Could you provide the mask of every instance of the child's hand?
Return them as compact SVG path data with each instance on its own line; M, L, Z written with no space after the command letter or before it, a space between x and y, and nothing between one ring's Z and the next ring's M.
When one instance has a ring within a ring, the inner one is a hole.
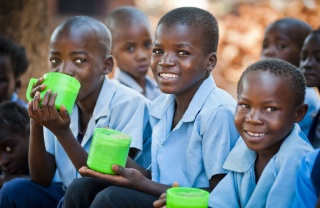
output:
M153 204L154 208L166 208L166 193L162 193L158 200L156 200ZM173 187L178 187L178 183L176 182L174 182L172 186Z
M40 103L41 99L39 90L35 94L33 100L29 102L28 112L30 117L32 118L32 122L36 125L40 126L44 126L50 130L53 134L57 135L61 132L62 135L64 131L64 130L68 128L71 120L69 115L65 107L61 105L60 112L57 111L54 104L57 94L55 93L52 94L50 89L49 89L44 96L43 100L42 101L42 106L40 109Z
M79 173L83 176L88 176L101 179L110 183L113 185L126 187L138 190L141 190L140 187L143 186L142 183L146 178L137 170L132 168L125 168L118 165L113 165L112 170L117 174L115 175L105 174L92 170L85 166L79 169Z
M32 89L30 93L30 97L33 98L34 98L35 95L37 91L41 92L42 91L46 88L46 85L44 84L42 84L44 80L44 77L40 77L42 78L39 78L37 82L32 86Z

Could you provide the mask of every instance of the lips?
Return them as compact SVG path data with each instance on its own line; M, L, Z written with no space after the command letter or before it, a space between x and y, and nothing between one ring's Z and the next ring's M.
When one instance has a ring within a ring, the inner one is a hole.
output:
M252 137L260 137L265 136L265 133L258 133L247 131L246 132L247 134Z
M173 73L161 73L159 74L160 78L165 79L174 79L178 77L178 75Z

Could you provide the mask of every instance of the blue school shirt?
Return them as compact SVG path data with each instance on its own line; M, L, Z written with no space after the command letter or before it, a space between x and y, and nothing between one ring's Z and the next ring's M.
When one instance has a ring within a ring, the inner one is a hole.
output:
M315 161L317 157L320 153L320 149L316 149L316 150L308 154L303 160L298 170L296 184L296 188L295 188L297 196L293 207L296 208L314 208L318 200L319 196L311 179L311 174L314 167Z
M27 103L24 101L20 99L19 100L18 94L14 92L12 95L11 100L11 102L15 102L20 105L26 108L28 108L28 103Z
M224 161L237 140L238 136L233 120L236 102L228 93L220 89L216 86L212 76L209 76L201 85L193 97L188 108L176 127L171 131L175 105L175 96L170 94L164 94L158 97L150 106L150 121L152 128L152 180L159 183L170 185L176 181L182 186L193 187L209 187L209 181L213 175L227 173L222 167Z
M320 99L319 95L315 89L310 87L307 87L306 90L305 98L305 102L304 103L308 104L308 110L305 116L302 121L299 122L299 125L303 133L304 133L307 137L312 124L312 122L318 111L320 107Z
M146 104L147 99L135 91L120 84L110 80L106 76L94 109L93 114L89 121L86 132L80 145L88 152L92 141L93 132L96 127L108 127L120 131L129 135L133 138L130 146L142 151L143 138L149 138L149 135L143 135L144 131L148 124L148 109ZM80 175L73 165L63 148L53 134L46 128L44 130L44 138L47 152L48 152L55 156L55 160L59 174L63 183L66 187L71 183L73 179L81 177ZM75 139L78 135L78 108L76 104L72 110L70 127Z
M115 73L113 79L118 81L122 84L137 91L142 94L143 92L143 88L127 73L123 71L117 67L115 70ZM150 76L146 75L145 78L145 97L152 101L153 100L158 97L162 93L158 85Z
M301 132L299 125L295 124L293 129L287 138L283 142L279 150L270 160L260 176L258 183L256 181L254 168L257 155L256 152L248 148L242 138L240 137L234 148L228 156L223 167L230 171L220 182L210 194L209 202L209 206L213 208L235 208L239 207L252 208L266 207L275 208L287 208L292 207L295 197L295 183L297 170L298 166L305 155L313 150L313 148L306 140Z

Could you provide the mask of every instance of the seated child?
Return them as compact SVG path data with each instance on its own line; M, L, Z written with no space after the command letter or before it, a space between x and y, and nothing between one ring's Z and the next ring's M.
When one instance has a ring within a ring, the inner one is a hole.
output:
M150 108L150 122L152 126L152 153L151 179L148 171L140 169L129 159L125 168L115 165L113 169L117 175L110 175L99 173L84 167L79 170L82 175L90 176L74 180L68 188L65 197L65 207L130 207L135 208L152 207L154 201L176 181L182 186L202 188L211 191L225 175L227 171L222 168L222 164L233 147L238 137L233 121L235 106L235 100L226 92L217 87L211 74L217 62L216 54L219 34L218 24L214 16L205 10L193 7L180 7L169 12L162 17L157 25L151 61L151 67L155 78L163 94L152 102Z
M273 207L291 207L295 198L295 181L298 166L305 155L313 150L312 146L308 142L306 138L296 123L302 120L307 110L307 105L303 103L305 94L305 80L303 74L299 69L285 61L277 59L265 59L251 65L244 71L239 81L237 89L237 94L238 102L234 119L237 129L241 136L225 161L223 168L230 171L210 194L209 206L222 208L226 207Z
M300 20L292 18L285 18L276 21L272 23L266 28L263 42L262 47L261 58L275 58L284 60L292 64L297 67L299 67L300 53L304 40L307 36L313 29L306 23ZM305 103L308 104L308 110L304 119L298 123L303 133L307 136L310 128L312 120L320 107L320 98L317 92L312 88L306 87Z
M300 64L300 68L304 74L306 81L307 86L312 87L316 87L320 92L320 28L310 33L305 40L301 51ZM317 114L313 120L308 136L310 143L316 148L320 148L320 124L319 120L320 110Z
M0 103L4 101L9 101L16 102L26 108L28 106L26 102L18 98L18 92L21 86L21 75L25 73L27 69L29 64L25 50L23 47L17 44L8 38L0 35L0 69L1 67L0 74Z
M46 86L42 84L44 77L40 78L31 92L33 99L29 104L28 111L31 120L29 162L31 180L13 180L5 184L0 192L0 205L4 207L56 207L66 188L74 178L80 177L78 169L86 164L93 133L96 127L108 127L126 133L132 137L130 156L135 159L142 150L144 131L148 124L148 112L146 100L141 94L120 84L109 80L106 75L111 72L113 65L113 59L110 54L111 48L111 33L103 23L93 18L84 16L75 16L66 20L55 29L50 39L50 71L64 73L74 77L82 84L74 106L71 116L63 105L58 112L53 105L57 94L48 91L42 100L42 108L39 107L40 93ZM62 183L53 179L56 170L58 170ZM24 190L18 196L14 190Z
M0 189L4 183L14 178L21 177L29 177L28 157L29 137L29 128L30 124L27 109L20 105L15 102L2 102L0 105L0 164L1 171L0 180Z
M141 93L150 100L153 100L161 94L161 92L156 82L147 74L150 66L150 60L152 52L152 37L151 26L147 16L142 12L136 8L131 6L125 6L116 9L107 16L105 23L110 30L112 35L112 54L115 59L117 66L114 77L117 80L121 83Z
M298 170L296 184L296 194L297 196L295 202L294 207L313 208L317 205L319 205L320 195L320 149L316 149L316 150L308 154L303 160Z

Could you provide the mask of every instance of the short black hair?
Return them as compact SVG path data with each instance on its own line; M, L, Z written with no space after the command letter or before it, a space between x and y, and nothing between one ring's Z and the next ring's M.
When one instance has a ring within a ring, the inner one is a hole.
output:
M2 102L0 105L0 128L3 129L8 129L10 132L19 134L24 135L29 135L30 126L30 122L29 124L30 119L28 115L27 109L24 107L15 102Z
M261 60L248 66L241 76L237 87L237 93L239 93L239 88L241 84L244 77L251 72L256 71L266 71L282 79L289 81L292 92L295 96L296 100L296 105L298 106L304 103L306 87L306 83L305 78L302 72L295 66L283 60L272 58L267 59Z
M13 69L14 76L17 78L18 77L27 71L29 64L25 49L24 47L16 43L8 37L0 36L0 55L7 56L8 56L11 62Z
M58 33L63 30L67 28L86 29L88 29L93 30L99 39L99 40L101 47L106 54L110 54L111 52L112 41L111 38L111 33L107 26L100 21L94 18L87 16L74 16L67 19L57 26L53 33L53 34Z
M283 24L287 26L289 30L295 30L293 31L289 31L289 32L292 36L293 42L297 45L299 49L301 49L303 45L305 39L312 30L312 28L310 25L303 21L295 18L282 18L269 25L268 28L278 25Z
M169 27L176 25L185 25L189 27L191 33L195 28L199 29L201 33L197 35L202 37L204 49L205 54L209 54L213 52L217 52L218 43L219 39L219 30L218 23L216 19L212 14L205 10L199 8L193 7L181 7L172 10L165 14L158 22L158 26L162 24Z
M140 22L143 22L150 26L150 30L151 28L151 24L150 24L148 16L144 13L135 7L131 6L121 6L123 7L119 7L116 9L111 11L107 16L105 20L106 25L110 30L113 36L115 30L116 30L118 26L124 24L128 25L132 24L133 25Z

